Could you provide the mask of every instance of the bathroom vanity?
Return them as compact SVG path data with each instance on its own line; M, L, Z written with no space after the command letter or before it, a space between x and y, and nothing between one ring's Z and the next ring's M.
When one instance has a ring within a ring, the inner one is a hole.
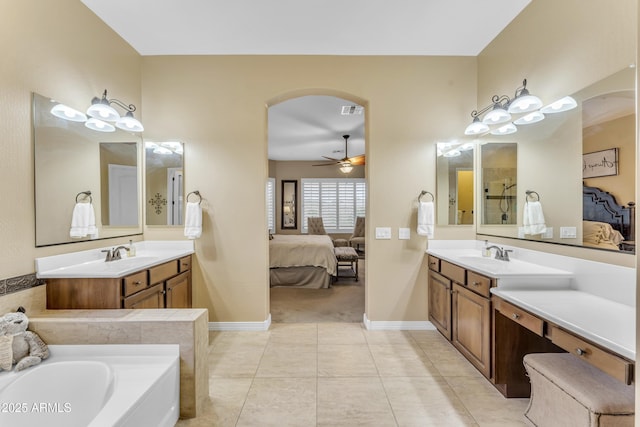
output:
M191 308L191 275L193 247L190 241L185 245L180 242L142 242L136 244L137 256L106 262L101 249L36 259L37 277L46 279L47 309L80 309Z
M429 248L428 253L429 320L505 397L529 397L531 387L522 362L523 355L530 353L569 352L598 368L625 384L632 384L634 377L635 343L635 307L588 292L579 285L583 277L577 277L574 271L551 267L546 263L539 264L520 260L504 261L483 257L479 248ZM626 282L626 268L619 267L621 281ZM577 267L564 259L558 264ZM593 269L601 269L600 263L594 263ZM617 266L608 266L614 273ZM589 263L578 259L575 263ZM527 250L518 250L521 255Z

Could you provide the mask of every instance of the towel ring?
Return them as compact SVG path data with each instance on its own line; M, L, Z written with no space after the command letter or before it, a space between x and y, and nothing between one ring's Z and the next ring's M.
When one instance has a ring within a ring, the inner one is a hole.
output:
M202 197L198 189L187 194L186 199L188 203L189 201L189 196L193 194L197 196L199 200L198 199L198 204L201 204L202 198Z
M91 191L85 191L78 193L76 196L76 202L77 204L79 200L77 199L82 195L83 195L86 197L84 198L89 197L89 203L92 203L92 198L91 193L92 195Z
M532 201L538 201L540 200L540 196L539 195L536 191L530 190L526 190L526 198L528 199L533 197L534 194L536 198Z
M421 197L424 195L429 194L427 195L431 196L431 200L432 202L435 201L433 194L427 191L422 190L419 196L418 197L418 201L421 202Z

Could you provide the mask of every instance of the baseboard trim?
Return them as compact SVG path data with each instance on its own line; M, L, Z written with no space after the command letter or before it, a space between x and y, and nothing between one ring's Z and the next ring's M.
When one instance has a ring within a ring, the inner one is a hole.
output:
M435 326L430 321L372 321L368 319L366 313L363 314L363 321L364 325L367 330L436 330Z
M267 319L262 322L208 322L208 329L211 331L263 331L268 330L271 324L271 315L269 314Z

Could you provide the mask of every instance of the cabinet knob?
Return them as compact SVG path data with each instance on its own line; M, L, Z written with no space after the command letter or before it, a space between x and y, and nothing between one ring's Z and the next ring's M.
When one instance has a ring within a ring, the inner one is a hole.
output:
M513 313L512 317L514 320L518 320L520 317L520 315L516 313Z
M143 283L140 281L136 281L132 283L135 285L139 285Z
M586 351L582 349L578 348L576 350L576 354L580 356L582 356L586 354Z
M475 281L471 283L475 286L479 286L480 284L480 282L477 282Z

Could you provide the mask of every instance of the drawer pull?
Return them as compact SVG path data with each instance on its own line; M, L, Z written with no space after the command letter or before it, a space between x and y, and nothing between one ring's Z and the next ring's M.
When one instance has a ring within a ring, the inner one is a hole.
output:
M136 281L132 283L135 285L139 285L143 283L140 281Z
M578 348L576 350L576 354L580 356L582 356L586 354L586 351L582 349Z
M475 286L478 286L482 284L479 282L474 281L474 282L471 283Z
M515 313L513 313L512 317L514 320L518 320L521 316L519 314Z

